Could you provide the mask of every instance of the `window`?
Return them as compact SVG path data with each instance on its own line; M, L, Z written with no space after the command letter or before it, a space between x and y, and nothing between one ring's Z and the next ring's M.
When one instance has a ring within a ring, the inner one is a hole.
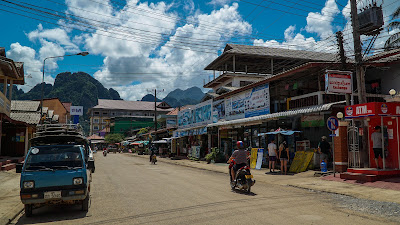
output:
M99 130L99 126L98 125L94 125L93 128L93 130L97 130L95 131Z
M144 115L145 116L147 116L146 112Z
M108 112L103 112L102 115L105 116L103 115L108 115Z
M115 116L115 112L112 112L111 115L114 116Z
M243 87L251 84L254 82L248 81L240 81L240 87Z
M105 125L102 125L102 129L106 128L105 127Z
M96 111L95 110L94 115L100 115L100 112Z
M94 118L93 121L93 123L98 124L99 122L99 118Z
M102 119L102 123L105 124L107 124L107 119Z

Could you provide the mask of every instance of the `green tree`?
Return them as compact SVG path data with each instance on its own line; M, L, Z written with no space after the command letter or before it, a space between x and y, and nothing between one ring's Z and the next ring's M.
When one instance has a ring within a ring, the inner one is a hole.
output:
M105 142L107 143L111 143L113 144L118 143L124 140L124 136L122 134L118 134L119 133L115 134L110 134L105 136Z
M148 133L148 129L146 128L141 128L137 134L138 135Z
M400 32L396 32L389 37L385 43L385 44L384 48L387 50L394 49L392 48L400 47ZM390 22L387 28L388 32L400 28L400 20L399 22L400 16L400 5L394 12L391 16L391 18L392 22Z

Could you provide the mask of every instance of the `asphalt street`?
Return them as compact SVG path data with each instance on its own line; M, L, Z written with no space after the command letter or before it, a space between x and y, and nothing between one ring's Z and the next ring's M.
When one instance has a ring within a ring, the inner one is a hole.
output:
M224 174L169 164L160 162L153 166L145 159L132 156L128 154L109 154L104 158L101 153L96 153L96 171L93 176L91 199L91 206L88 213L80 212L78 206L74 207L68 206L46 207L34 210L34 216L27 219L22 212L11 224L146 224L289 224L396 224L395 221L371 214L350 210L335 203L331 195L294 188L262 183L257 183L253 186L251 195L231 190L229 184L229 178Z

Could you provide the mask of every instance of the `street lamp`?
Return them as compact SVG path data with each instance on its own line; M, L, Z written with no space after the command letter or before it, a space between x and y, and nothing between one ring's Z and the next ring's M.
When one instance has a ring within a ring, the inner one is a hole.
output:
M396 90L395 89L391 89L389 92L389 93L393 98L396 94Z
M43 61L43 65L42 74L43 72L42 81L41 96L40 111L41 119L40 121L42 125L43 121L43 119L42 121L43 115L43 106L44 90L44 86L45 68L45 63L47 59L54 58L59 58L63 57L79 55L84 56L86 56L90 53L86 51L84 52L82 52L74 54L59 56L46 57Z
M337 114L337 118L339 118L341 120L344 116L342 112L338 112Z

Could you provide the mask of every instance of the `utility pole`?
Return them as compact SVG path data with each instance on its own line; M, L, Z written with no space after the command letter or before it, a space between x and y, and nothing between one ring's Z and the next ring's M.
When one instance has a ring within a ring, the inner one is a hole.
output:
M338 44L339 49L339 53L341 64L341 70L346 70L346 58L344 49L343 34L341 31L337 31L339 32L336 32L336 36ZM349 94L345 94L346 105L350 105L350 96Z
M155 131L157 131L157 96L156 98L157 94L157 89L154 89L154 104L155 102L154 109L154 123Z
M367 103L365 84L364 70L362 66L362 55L361 50L362 52L360 36L359 27L358 13L356 0L350 0L351 12L352 23L353 33L354 46L355 60L355 66L357 82L358 98L358 104ZM362 126L363 130L362 139L362 145L364 152L365 156L368 151L368 123L364 118ZM363 162L368 162L364 158ZM365 158L367 157L362 157Z

